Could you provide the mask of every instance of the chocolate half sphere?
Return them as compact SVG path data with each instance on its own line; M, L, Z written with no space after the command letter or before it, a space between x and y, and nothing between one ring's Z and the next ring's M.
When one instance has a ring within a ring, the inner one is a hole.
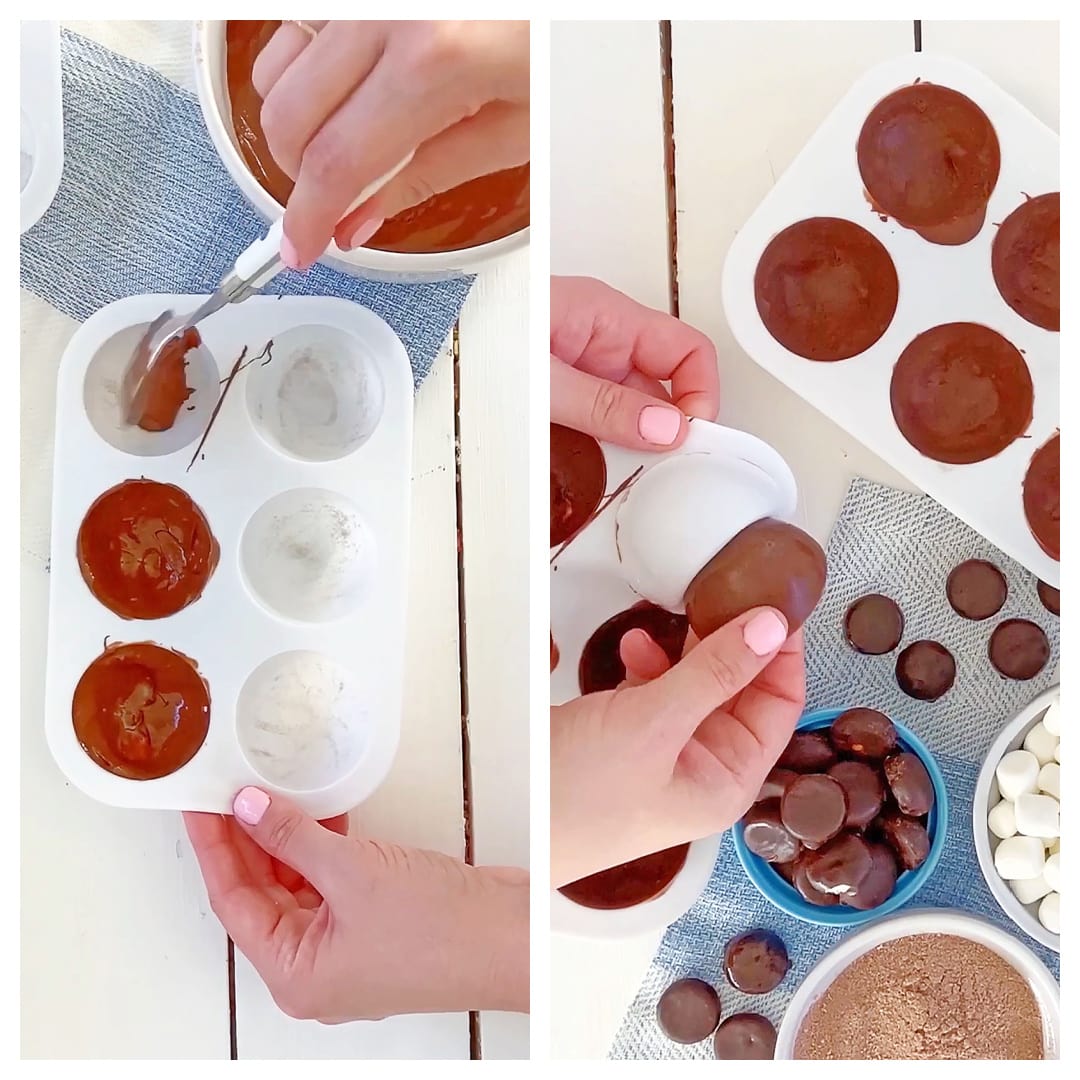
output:
M686 593L686 609L691 628L701 639L750 609L765 606L773 607L783 614L792 633L800 627L813 610L823 593L826 575L826 556L816 541L797 527L774 519L763 519L745 528L717 553L692 581Z
M1060 194L1055 192L1028 199L1010 214L1001 225L995 237L992 249L992 270L995 282L1004 301L1025 320L1047 330L1058 331L1060 324Z
M1026 519L1034 537L1042 549L1053 559L1060 560L1060 436L1058 432L1034 453L1023 482L1023 505Z

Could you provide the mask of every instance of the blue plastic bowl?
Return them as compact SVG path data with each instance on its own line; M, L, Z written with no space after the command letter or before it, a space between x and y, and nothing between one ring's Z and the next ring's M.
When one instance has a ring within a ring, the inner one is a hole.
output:
M884 903L873 909L862 911L840 905L823 907L809 903L768 863L748 850L744 842L742 822L737 823L733 830L734 843L739 860L751 881L768 900L790 915L813 924L843 927L854 927L892 913L913 898L935 869L943 849L947 832L948 798L943 776L928 748L909 730L894 719L901 749L917 754L927 770L934 789L935 801L927 819L927 831L931 843L927 859L917 870L901 872L893 893ZM798 723L797 731L825 729L846 709L824 709L805 714Z

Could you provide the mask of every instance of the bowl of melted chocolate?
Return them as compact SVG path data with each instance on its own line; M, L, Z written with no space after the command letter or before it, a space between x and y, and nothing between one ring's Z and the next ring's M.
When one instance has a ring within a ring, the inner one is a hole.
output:
M528 162L463 183L385 221L364 247L346 253L334 247L324 261L338 269L378 279L437 280L470 272L529 243L530 166ZM209 133L221 160L249 203L268 221L281 216L294 183L271 156L261 124L261 100L252 84L251 74L256 57L282 23L278 20L204 20L196 22L195 59L197 93Z

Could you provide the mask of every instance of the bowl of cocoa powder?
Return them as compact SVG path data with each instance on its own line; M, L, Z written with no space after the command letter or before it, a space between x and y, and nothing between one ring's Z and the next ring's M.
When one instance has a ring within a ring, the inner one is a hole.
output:
M983 919L949 909L924 909L878 920L835 945L810 972L790 1002L777 1037L775 1058L813 1060L1034 1060L1058 1058L1060 1046L1059 989L1053 975L1024 943Z

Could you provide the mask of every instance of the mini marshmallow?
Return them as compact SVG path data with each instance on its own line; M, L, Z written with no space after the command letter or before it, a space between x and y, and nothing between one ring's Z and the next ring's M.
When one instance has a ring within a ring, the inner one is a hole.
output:
M1055 762L1049 762L1040 768L1037 785L1039 791L1060 800L1060 764Z
M1060 738L1061 733L1060 724L1060 704L1059 700L1055 700L1047 709L1042 718L1042 723L1048 732Z
M1054 852L1049 855L1044 866L1043 877L1048 885L1050 890L1060 893L1060 857L1058 852Z
M1046 845L1048 849L1047 855L1059 853L1060 847L1060 838L1055 838L1051 841L1047 841Z
M1006 839L1016 834L1017 830L1014 809L1014 805L1011 801L1003 799L992 808L988 815L988 826L991 832L1000 839Z
M1060 934L1060 897L1058 892L1052 892L1043 898L1039 908L1038 917L1043 926L1053 934Z
M1052 891L1052 886L1047 882L1045 873L1035 878L1008 882L1009 887L1021 904L1028 905L1040 900Z
M1035 792L1040 764L1035 754L1027 750L1014 750L1004 755L996 768L996 777L1001 797L1013 801L1021 794Z
M1017 797L1014 806L1017 832L1023 836L1037 838L1041 840L1060 835L1060 809L1058 800L1048 795L1025 793Z
M1040 721L1031 728L1024 739L1023 748L1033 754L1038 760L1040 766L1054 760L1054 752L1060 739L1048 731L1044 724Z
M1001 841L995 852L994 859L996 869L1000 876L1007 881L1032 879L1042 875L1045 863L1044 849L1040 838L1017 835Z

